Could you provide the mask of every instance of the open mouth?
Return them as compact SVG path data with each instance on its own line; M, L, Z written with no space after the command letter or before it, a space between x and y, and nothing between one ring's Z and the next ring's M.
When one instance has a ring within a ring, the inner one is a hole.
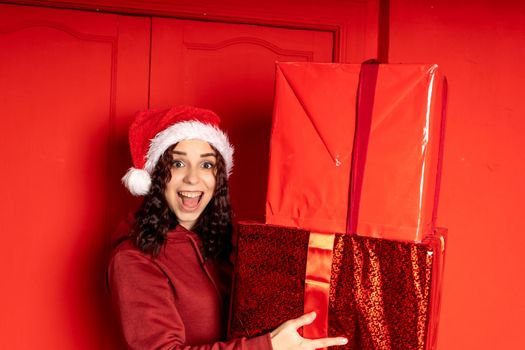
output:
M193 210L197 208L203 195L203 191L179 191L178 194L182 201L182 207L187 210Z

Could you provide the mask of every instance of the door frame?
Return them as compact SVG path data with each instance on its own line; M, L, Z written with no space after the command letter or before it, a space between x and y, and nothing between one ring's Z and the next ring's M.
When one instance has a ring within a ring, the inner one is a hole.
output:
M256 1L244 1L242 8L237 1L223 1L220 6L214 5L214 0L197 0L189 4L178 4L170 1L150 3L146 0L114 0L110 1L90 0L65 0L61 1L45 0L16 0L4 2L13 4L40 6L58 8L130 15L167 17L205 21L259 25L295 29L327 31L333 34L334 40L332 61L344 63L350 62L358 63L371 58L381 58L383 50L379 47L379 39L380 33L379 22L382 4L389 2L384 0L350 0L345 2L328 0L323 4L319 5L303 6L294 6L288 1L268 0L265 4L275 5L263 10L259 8Z

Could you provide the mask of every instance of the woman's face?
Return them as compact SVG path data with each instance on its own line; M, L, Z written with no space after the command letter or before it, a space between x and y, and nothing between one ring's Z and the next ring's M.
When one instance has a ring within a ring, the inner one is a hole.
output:
M216 183L216 153L207 142L200 140L185 140L178 143L172 152L173 160L171 170L171 180L167 183L165 191L165 196L169 206L176 216L180 224L190 231L213 196Z

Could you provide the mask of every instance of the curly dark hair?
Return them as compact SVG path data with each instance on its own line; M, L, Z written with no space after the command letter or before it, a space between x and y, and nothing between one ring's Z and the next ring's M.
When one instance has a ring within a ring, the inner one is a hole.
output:
M167 233L176 227L178 221L176 216L169 207L164 194L166 186L171 178L171 169L173 161L172 152L176 144L168 148L159 159L152 174L152 181L149 193L145 196L141 206L135 214L135 224L131 232L131 236L136 246L142 251L154 257L158 256L167 239ZM232 225L226 165L224 159L218 151L212 146L216 154L216 182L214 195L198 219L192 230L198 234L202 241L202 253L205 258L220 259L227 259L231 251L231 239Z

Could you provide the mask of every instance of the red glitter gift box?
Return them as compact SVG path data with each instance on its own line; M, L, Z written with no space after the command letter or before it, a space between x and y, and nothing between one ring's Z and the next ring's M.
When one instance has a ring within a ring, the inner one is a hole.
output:
M368 236L420 242L434 228L436 189L439 175L440 147L446 83L437 66L432 64L337 64L294 62L277 64L275 97L271 141L269 174L266 207L266 223L317 231L344 233L350 232ZM350 220L347 216L349 209L353 216Z
M386 350L427 350L435 348L446 230L437 229L422 242L408 242L343 234L314 233L298 229L246 222L239 225L238 246L230 320L229 335L233 337L258 335L272 330L285 321L315 309L318 315L313 325L303 327L302 333L305 337L334 336L343 335L349 337L349 343L340 349L365 350L379 349Z

